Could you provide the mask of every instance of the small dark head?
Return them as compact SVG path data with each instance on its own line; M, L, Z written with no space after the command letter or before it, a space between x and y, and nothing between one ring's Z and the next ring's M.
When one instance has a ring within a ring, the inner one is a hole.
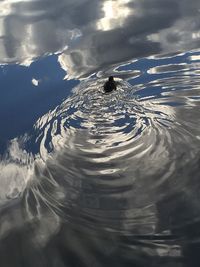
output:
M114 80L113 76L109 76L109 81L111 82L115 81Z
M109 80L104 84L104 91L106 92L110 92L114 90L116 90L116 82L114 80L113 76L111 76L107 79Z

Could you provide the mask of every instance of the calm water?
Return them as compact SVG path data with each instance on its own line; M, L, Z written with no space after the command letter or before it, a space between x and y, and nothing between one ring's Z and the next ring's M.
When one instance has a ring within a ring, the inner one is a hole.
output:
M40 0L34 1L2 0L0 4L0 159L0 267L100 267L109 266L124 267L200 267L200 2L196 0L185 1L171 0L59 0ZM114 76L118 84L117 90L109 94L103 93L103 85L109 75Z

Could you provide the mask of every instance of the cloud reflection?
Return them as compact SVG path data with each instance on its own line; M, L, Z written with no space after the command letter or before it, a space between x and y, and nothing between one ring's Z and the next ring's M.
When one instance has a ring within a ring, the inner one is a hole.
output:
M124 4L126 4L131 1L129 0L117 0L119 1L108 0L103 3L103 5L102 9L104 13L104 17L98 21L97 25L97 29L99 30L106 31L118 28L119 27L123 27L123 25L126 20L127 16L130 16L131 14L131 10Z
M164 2L157 0L146 0L142 1L136 0L117 0L96 1L80 0L72 1L64 0L57 2L50 0L40 1L7 1L0 2L0 7L2 11L0 19L0 63L17 62L21 64L29 65L34 59L47 54L64 52L59 58L61 65L66 71L69 77L78 77L85 76L95 71L106 68L111 65L135 58L161 53L173 52L183 50L198 48L200 44L199 25L200 25L199 12L200 6L199 1L193 0L184 2L168 0Z

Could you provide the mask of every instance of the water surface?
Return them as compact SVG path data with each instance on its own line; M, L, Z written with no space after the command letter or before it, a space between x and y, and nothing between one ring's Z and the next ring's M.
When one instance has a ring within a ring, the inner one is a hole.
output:
M1 155L0 170L0 209L1 215L0 226L0 262L2 266L59 266L171 266L191 267L200 265L199 255L200 197L199 193L200 153L200 114L199 110L200 94L200 42L199 19L200 5L198 1L117 0L113 1L79 1L63 0L56 3L52 1L7 1L1 1L0 46L0 119L1 123L0 136L0 151ZM118 83L117 90L109 94L104 94L103 85L109 75L113 75Z

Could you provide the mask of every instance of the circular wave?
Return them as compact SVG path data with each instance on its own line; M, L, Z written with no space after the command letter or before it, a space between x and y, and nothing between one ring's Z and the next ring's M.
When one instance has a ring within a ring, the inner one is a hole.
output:
M176 66L171 69L164 61L161 67L156 60L151 59L145 74L141 71L135 71L136 67L129 64L133 71L115 69L118 77L118 89L110 94L104 94L103 88L104 78L91 78L80 83L63 103L39 119L30 133L12 142L10 148L5 171L1 171L4 181L11 182L7 195L10 202L15 198L21 206L16 210L17 201L13 201L15 208L4 214L4 219L11 222L0 234L5 236L13 227L10 215L21 217L17 227L26 222L35 231L30 234L32 242L46 248L58 238L65 248L69 245L70 255L72 246L76 256L80 256L78 242L85 248L85 240L101 254L113 253L126 255L129 250L131 262L141 262L141 257L137 258L138 253L143 253L147 263L151 258L183 261L181 257L187 257L190 244L198 239L195 234L199 228L199 161L200 157L199 148L200 133L199 128L199 78L198 71L191 77L191 70L195 66ZM86 253L90 253L90 246L86 246ZM106 250L111 239L110 252ZM7 179L7 174L12 175L12 180ZM118 246L125 248L118 253ZM99 75L110 76L109 69L106 74ZM13 214L14 209L17 215Z
M35 177L31 180L35 182L26 191L26 198L32 197L32 192L37 201L57 211L61 216L65 216L69 219L81 221L97 226L104 227L113 231L119 231L124 233L143 234L155 234L158 223L156 203L162 199L164 193L162 186L170 186L170 180L176 169L176 161L171 160L175 156L173 134L177 132L176 115L174 108L166 105L157 100L147 99L142 98L136 90L128 82L118 79L118 90L109 94L104 94L103 89L104 79L94 79L83 83L74 89L72 96L65 101L58 107L40 119L35 126L37 136L36 140L39 146L40 154L35 164ZM26 200L26 207L29 211L34 204ZM78 217L73 215L76 210L80 213Z

